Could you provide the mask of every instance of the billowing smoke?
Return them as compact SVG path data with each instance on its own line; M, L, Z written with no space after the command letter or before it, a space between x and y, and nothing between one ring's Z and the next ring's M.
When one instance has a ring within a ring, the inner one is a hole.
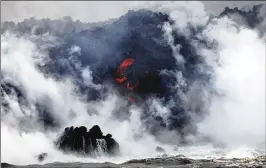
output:
M219 95L212 98L212 102L210 106L210 112L209 116L205 118L204 122L200 126L202 132L210 135L217 140L232 145L242 144L249 145L262 145L265 140L265 41L259 38L258 34L254 31L239 25L234 25L234 22L225 17L225 18L219 20L214 24L210 24L208 28L202 34L210 40L216 40L219 45L219 47L216 52L220 66L214 65L216 77L215 82L215 87Z
M199 151L192 147L201 142L219 144L232 148L243 146L254 149L261 148L265 141L265 45L265 33L262 28L265 24L265 19L261 13L264 6L255 8L249 13L240 13L238 9L232 12L238 17L232 17L231 13L225 10L219 17L213 18L204 11L204 5L199 2L143 2L141 6L135 4L131 7L133 10L110 22L99 24L89 24L74 21L68 18L63 21L59 20L27 20L17 25L11 22L4 23L1 38L1 65L2 69L1 94L1 109L2 161L17 164L26 164L37 162L35 156L42 152L50 153L47 162L58 161L89 161L103 161L111 158L86 159L63 154L55 149L53 142L65 127L72 125L90 127L96 124L100 126L103 132L109 132L116 138L121 147L121 156L111 159L116 162L138 157L149 157L158 155L155 151L156 146L161 146L165 148L168 154L181 154L192 155L185 150ZM141 103L129 104L128 100L128 91L114 81L117 68L123 60L129 57L136 59L135 70L138 77L145 70L152 69L159 73L161 90L151 94L131 93L142 101ZM64 25L61 30L57 28L60 24ZM253 20L246 18L252 14ZM179 152L174 148L179 144ZM181 147L185 143L190 146ZM147 5L144 10L143 4Z

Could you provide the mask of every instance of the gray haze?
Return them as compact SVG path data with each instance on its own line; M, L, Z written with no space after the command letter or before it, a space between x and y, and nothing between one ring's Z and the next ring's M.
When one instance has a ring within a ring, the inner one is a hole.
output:
M13 21L18 22L30 17L41 18L59 19L65 16L71 16L74 20L78 20L86 22L96 22L118 17L122 15L132 8L137 8L143 4L143 2L133 1L89 1L85 2L65 1L66 2L58 1L53 2L43 1L24 2L22 1L1 1L1 21ZM264 3L262 1L204 1L202 3L204 4L207 11L211 13L216 14L220 13L226 6L231 7L236 7L248 9L252 7L252 5Z

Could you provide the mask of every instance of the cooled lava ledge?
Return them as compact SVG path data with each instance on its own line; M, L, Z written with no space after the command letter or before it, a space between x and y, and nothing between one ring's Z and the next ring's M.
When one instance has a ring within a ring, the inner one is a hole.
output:
M77 127L74 128L73 126L65 128L65 130L58 140L56 142L57 147L65 152L75 152L79 154L91 156L96 156L99 154L107 153L105 154L115 155L119 153L119 144L113 139L111 134L106 134L108 135L104 136L99 126L98 125L94 125L87 133L87 129L85 126Z

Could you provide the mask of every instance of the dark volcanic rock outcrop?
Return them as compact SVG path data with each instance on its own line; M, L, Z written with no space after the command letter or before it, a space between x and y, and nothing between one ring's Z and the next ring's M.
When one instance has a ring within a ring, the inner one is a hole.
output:
M161 147L157 146L159 147L156 147L156 152L165 153L165 150Z
M86 130L88 129L84 126L74 128L73 126L65 128L65 130L61 136L56 143L59 149L60 149L66 152L76 152L79 154L83 154L93 156L97 155L97 153L105 153L113 155L118 154L119 150L119 144L113 139L111 134L106 134L108 135L104 136L99 126L98 125L94 125L89 131Z
M47 153L42 153L38 155L38 159L40 162L44 160L48 155Z

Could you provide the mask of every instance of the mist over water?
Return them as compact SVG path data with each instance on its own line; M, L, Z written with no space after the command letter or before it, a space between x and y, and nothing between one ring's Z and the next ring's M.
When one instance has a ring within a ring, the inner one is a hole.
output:
M155 2L143 2L132 5L129 9L143 9L143 4L150 10L154 12L162 12L168 14L173 22L169 21L157 26L164 32L164 39L156 44L171 46L171 54L161 58L154 56L154 60L165 61L162 67L161 73L174 79L174 84L170 86L171 99L166 103L161 99L153 97L149 98L146 103L151 107L147 110L144 106L132 105L125 111L127 100L119 94L114 85L103 82L95 82L95 73L97 69L94 63L83 66L86 60L81 53L89 50L86 46L86 40L77 42L77 46L67 46L68 56L50 55L48 51L51 46L60 46L61 42L69 38L60 37L47 33L43 35L25 34L17 34L11 31L1 34L1 90L2 96L1 101L1 161L15 164L31 164L38 163L36 156L43 152L48 152L48 157L43 163L59 161L64 162L98 162L109 161L118 163L135 158L143 158L159 156L161 154L154 151L157 146L163 147L168 155L182 154L189 157L248 157L265 150L265 36L261 36L257 29L252 29L231 19L226 16L209 21L209 15L205 12L204 5L199 2ZM66 126L79 126L83 125L89 128L96 124L100 126L104 134L111 133L120 145L121 155L114 157L101 156L96 158L85 158L63 153L56 149L53 143ZM189 130L185 138L190 144L180 146L181 136L175 129L158 131L156 136L148 129L147 124L154 125L152 117L148 117L143 120L142 114L148 114L148 116L160 116L167 126L173 124L169 119L173 108L181 101L183 112L189 116L190 122L183 130ZM184 54L183 50L187 44L179 44L174 40L176 35L182 35L194 48L197 56L196 63L191 66L189 56ZM115 62L103 55L106 51L116 53L115 43L104 45L95 43L95 45L102 48L91 49L90 51L97 51L100 56L106 60L105 65L112 67ZM70 68L66 70L69 75L59 75L60 67L56 67L46 70L45 68L54 65L60 65ZM8 93L2 91L7 82L21 91L12 90ZM125 30L119 30L122 38L131 25L120 23L125 25ZM91 56L92 60L100 64L99 58ZM96 91L98 97L88 101L90 96L94 97ZM170 70L166 70L165 65L174 66ZM168 60L174 60L176 64L168 64ZM264 26L265 19L259 26ZM84 44L84 48L78 44ZM113 46L106 49L105 46ZM80 90L80 84L84 89ZM189 68L194 69L187 72ZM50 64L54 62L59 64Z

